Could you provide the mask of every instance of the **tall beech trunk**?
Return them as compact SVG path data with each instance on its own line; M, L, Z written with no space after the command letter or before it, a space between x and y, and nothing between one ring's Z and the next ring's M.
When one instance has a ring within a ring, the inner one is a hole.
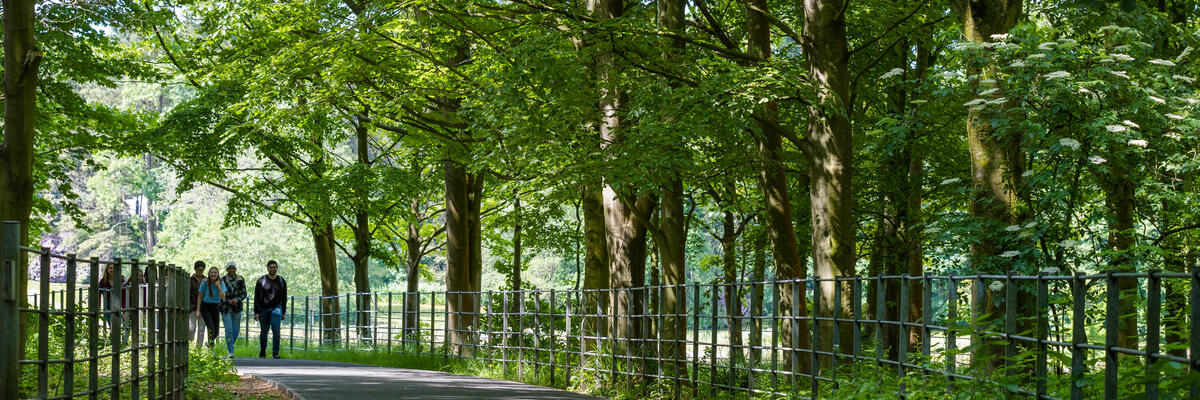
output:
M751 316L756 317L750 320L750 362L751 366L757 366L761 359L761 353L759 349L763 344L762 322L758 317L763 315L763 306L764 290L760 289L751 291L750 308ZM756 234L754 241L754 251L753 266L751 274L751 283L756 284L765 281L767 236L763 234Z
M616 352L621 353L631 350L635 340L641 338L643 318L639 316L642 312L644 299L644 291L638 289L645 286L647 238L647 227L640 221L648 221L654 206L652 200L645 196L640 196L629 206L619 199L611 187L606 186L604 190L604 211L607 229L607 239L609 254L609 284L612 291L610 302L612 321L611 337L618 339Z
M906 132L890 146L896 150L884 154L881 164L880 177L884 208L875 237L875 248L870 263L876 274L917 276L923 275L923 265L920 230L916 228L921 220L923 165L922 158L917 149L916 136L921 132ZM898 280L889 280L885 286L888 301L884 319L890 321L898 321L902 309L906 312L906 321L918 321L922 316L923 281L913 280L905 283ZM886 326L883 337L888 359L898 360L898 351L903 337L910 351L915 351L921 342L921 329L913 327L902 330L895 326ZM913 73L917 79L922 79L933 62L929 41L922 40L917 43L916 67ZM889 96L893 115L907 114L910 94L903 88L891 88ZM895 48L898 67L907 70L909 46L907 40L902 40ZM899 304L900 284L909 285L909 304ZM868 299L874 299L876 294L873 290L869 290Z
M357 188L357 209L355 213L355 223L352 227L354 235L354 251L350 258L354 265L354 279L356 294L358 337L362 340L369 340L373 331L371 318L373 305L369 278L369 266L372 237L369 222L369 201L367 188ZM356 147L357 163L366 169L370 169L368 128L365 122L368 118L365 109L359 117L356 126Z
M759 173L759 184L763 192L766 224L776 271L776 277L780 280L803 279L806 275L804 261L800 256L792 223L792 210L782 155L783 150L781 133L775 125L779 123L777 107L772 101L755 109L756 125L759 131L755 136L762 167ZM782 319L780 341L785 350L781 355L785 369L791 369L795 360L795 369L802 373L811 373L811 358L796 349L809 349L811 337L807 320L808 312L804 298L796 299L790 285L784 284L776 288L779 292L779 302L776 306ZM748 35L747 53L764 62L771 56L770 19L764 14L768 11L767 0L749 0L745 9ZM799 311L793 319L793 307Z
M687 220L684 212L683 187L682 178L677 171L671 174L669 182L662 189L660 211L659 228L654 238L660 253L662 283L665 287L661 294L663 321L663 326L656 330L663 341L660 350L660 357L682 361L686 359L685 346L679 344L686 336L686 317L681 316L686 295L685 285ZM686 0L659 0L658 5L658 12L661 29L678 34L681 38L685 34L684 15ZM679 65L679 61L685 50L685 42L681 39L663 39L661 54L667 65ZM675 373L684 368L682 362L668 363L668 373Z
M742 361L742 320L732 317L741 315L741 291L739 287L738 270L736 251L737 237L735 216L733 212L726 210L723 216L723 226L721 238L723 275L725 285L725 297L726 315L730 317L729 324L730 346L730 359L731 365L740 365ZM731 190L728 195L732 196Z
M608 249L602 197L598 184L595 188L585 188L582 192L581 206L583 210L585 251L584 264L584 278L582 299L583 313L587 315L606 315L609 303L607 293L600 290L609 288ZM598 341L591 338L607 336L608 332L607 325L601 317L584 317L582 332L589 349L595 349L595 345Z
M21 0L3 0L4 57L4 120L3 141L0 145L0 201L0 220L18 221L20 225L20 241L22 246L29 246L28 237L34 190L33 175L37 78L42 54L35 41L34 18L35 1ZM16 293L26 293L28 282L28 257L17 257ZM25 318L19 318L18 358L24 358L27 329ZM18 296L20 304L25 308L28 301L25 296Z
M1021 223L1023 218L1018 209L1019 191L1022 187L1021 176L1024 170L1020 136L1014 132L997 129L990 120L998 116L993 109L976 107L969 110L967 120L967 138L971 169L971 181L974 191L969 210L970 215L991 227L970 248L971 263L978 272L1003 273L1010 269L1005 258L996 257L1002 252L998 235L1004 234L1003 227ZM980 43L991 41L992 35L1005 34L1022 18L1022 0L959 0L951 3L960 17L963 33L967 40ZM972 287L972 293L984 291L983 298L972 298L972 320L979 322L971 339L976 345L971 362L983 367L983 360L988 360L987 367L998 367L1003 346L983 344L982 330L995 330L1004 312L1003 291L994 291ZM993 87L996 83L982 83L995 75L996 65L973 62L968 64L968 75L973 77L970 82L972 91L977 92Z
M1102 172L1100 178L1102 188L1104 192L1105 206L1107 211L1108 239L1109 250L1115 253L1109 264L1112 269L1127 272L1134 272L1129 251L1136 245L1135 226L1135 185L1132 174L1130 156L1122 149L1111 146L1107 172ZM1117 278L1119 296L1118 346L1133 349L1138 348L1137 321L1138 280L1130 278Z
M522 278L521 274L522 270L521 223L521 208L520 197L515 188L514 191L514 210L515 220L513 234L513 257L511 266L512 270L511 280L512 290L516 291L511 299L512 303L508 308L509 312L519 314L523 304L521 293Z
M464 167L447 159L444 163L445 172L446 222L446 255L447 259L446 276L447 297L449 341L456 354L462 354L461 350L473 339L472 329L478 329L478 311L481 268L479 234L479 201L482 195L482 177L475 174L469 174Z
M421 236L419 223L415 222L408 225L405 241L407 251L406 264L406 291L404 305L404 314L403 329L405 340L419 341L419 281L420 277L419 273L421 254ZM414 198L409 205L410 212L415 216L420 215L420 201Z
M314 240L314 247L317 258L322 290L322 297L320 304L324 331L322 337L324 342L331 344L340 338L340 319L337 314L340 310L339 306L338 293L337 258L333 226L331 221L325 221L310 229Z
M809 149L810 199L811 203L813 267L816 277L830 280L821 282L821 308L815 311L817 316L833 317L835 308L840 308L840 315L851 315L852 302L850 282L843 283L840 298L835 297L833 277L855 277L855 226L852 213L852 182L853 154L848 105L849 95L848 49L845 19L846 0L804 0L803 48L808 60L809 74L816 83L817 100L810 109L807 138ZM819 342L819 350L832 352L834 328L831 322L819 323L820 336L828 339ZM840 325L840 344L852 343L852 325L847 322ZM830 357L821 357L821 365L828 365L833 361Z

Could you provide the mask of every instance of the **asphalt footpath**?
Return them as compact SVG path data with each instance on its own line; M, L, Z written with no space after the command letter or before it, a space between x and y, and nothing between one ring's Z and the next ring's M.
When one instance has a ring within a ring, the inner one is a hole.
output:
M358 364L322 361L278 359L239 358L234 361L239 373L258 377L266 380L293 397L304 400L413 399L566 399L593 400L599 398L551 388L434 371L382 367Z

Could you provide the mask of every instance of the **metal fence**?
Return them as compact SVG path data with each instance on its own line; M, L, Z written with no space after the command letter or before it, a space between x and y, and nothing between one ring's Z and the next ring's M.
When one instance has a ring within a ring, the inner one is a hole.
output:
M18 359L20 351L0 353L0 369L4 369L6 382L0 397L13 399L34 398L40 399L107 398L183 399L187 368L187 314L189 282L187 272L161 262L115 259L111 260L52 254L48 248L34 249L19 246L19 226L13 222L4 222L0 232L0 257L3 261L4 298L0 302L0 339L4 349L18 350L24 333L24 359ZM31 264L39 271L28 285L39 285L31 294L18 294L16 282L18 257L37 257ZM65 263L64 289L51 290L51 268L55 262ZM113 289L100 288L98 283L108 267L113 268ZM19 299L28 295L28 308L21 307ZM26 332L19 330L18 318L25 320Z
M702 396L720 391L818 398L867 376L893 382L888 390L900 396L914 389L907 382L941 382L947 392L993 387L1012 395L1045 399L1120 398L1198 398L1200 391L1200 283L1200 273L1152 273L1109 272L1090 275L1048 275L888 276L737 283L694 284L614 290L548 290L347 294L335 298L291 297L282 328L282 347L296 351L360 350L414 353L490 361L517 376L532 374L558 386L617 385L656 385L671 396ZM454 330L445 322L459 316L448 304L478 296L478 323L466 330ZM621 295L636 306L630 315L613 315L606 303ZM804 300L805 309L829 311L800 317L799 302L783 308L779 297L788 294ZM1120 321L1137 323L1137 335L1120 346ZM405 301L414 301L416 326L404 332ZM258 343L258 325L247 320L243 336L250 343ZM337 311L323 314L318 305L322 299L336 299ZM636 331L616 336L617 324L633 321ZM665 302L667 291L675 291L675 313ZM787 326L810 327L803 342L800 329L785 330ZM336 328L327 326L326 318L337 319Z

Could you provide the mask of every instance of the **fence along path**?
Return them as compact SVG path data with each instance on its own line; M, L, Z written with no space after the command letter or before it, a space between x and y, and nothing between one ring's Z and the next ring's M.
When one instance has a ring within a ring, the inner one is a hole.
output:
M1145 398L1200 397L1200 301L1200 271L1177 273L1154 271L1146 273L1107 272L1100 274L1049 275L883 276L801 280L646 287L627 290L547 290L346 294L333 297L291 297L281 332L281 347L295 351L369 350L488 360L499 363L506 373L522 377L534 373L555 384L577 381L585 374L591 379L632 386L650 382L664 383L672 394L706 395L721 391L818 397L838 388L851 366L872 365L903 376L913 373L944 378L947 389L971 387L973 380L988 381L1015 394L1045 399L1124 398L1134 393ZM821 308L821 302L849 298L848 313L795 318L796 310L779 309L780 295L787 291L807 301L810 310ZM1001 356L994 366L1015 382L991 382L989 377L973 376L970 350L986 345L996 349ZM452 331L446 321L457 316L447 303L468 296L481 296L477 326ZM1137 347L1119 347L1117 340L1119 315L1136 314L1140 331ZM643 299L634 315L612 316L603 305L608 297L636 295ZM782 329L791 323L816 324L828 329L810 329L810 341L819 349L831 343L835 351L802 348L798 330L788 336ZM1136 280L1138 309L1119 310L1119 280ZM921 303L920 313L912 316L907 306L891 317L882 311L867 315L870 305L899 299L899 304ZM983 320L971 320L972 306L985 298L1000 302L999 314ZM913 347L885 348L885 334L918 337ZM641 321L633 335L613 337L616 322ZM244 340L256 345L259 326L245 318ZM665 313L664 292L677 291L677 314ZM664 329L672 318L681 323L674 335ZM320 312L322 299L334 304L334 312ZM405 313L405 301L415 301L413 312ZM852 332L850 343L840 341L846 329ZM868 286L876 286L874 298L867 298ZM901 395L907 390L902 382L895 390ZM417 322L405 328L406 315ZM804 360L814 367L806 372ZM832 287L832 296L821 295Z
M129 398L166 399L183 399L187 368L187 316L189 283L186 271L161 262L117 259L109 260L52 254L48 248L34 249L19 246L19 227L16 222L5 221L0 226L0 262L3 288L0 292L0 370L5 371L0 386L0 398L11 399ZM17 293L17 257L37 257L31 264L39 271L29 284L39 286L33 294ZM56 262L65 264L64 290L51 291L51 265ZM100 289L97 284L109 265L114 271L113 290ZM19 323L20 318L26 319L28 344L21 360ZM34 388L20 386L31 376L37 381ZM29 299L28 308L22 308L21 299ZM85 285L77 271L85 271Z

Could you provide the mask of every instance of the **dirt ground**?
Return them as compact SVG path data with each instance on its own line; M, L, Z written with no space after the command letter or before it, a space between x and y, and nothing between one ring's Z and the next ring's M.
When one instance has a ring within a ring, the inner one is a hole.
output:
M262 379L243 375L238 382L219 384L209 389L214 392L222 394L214 397L238 399L241 400L287 400L291 398Z

